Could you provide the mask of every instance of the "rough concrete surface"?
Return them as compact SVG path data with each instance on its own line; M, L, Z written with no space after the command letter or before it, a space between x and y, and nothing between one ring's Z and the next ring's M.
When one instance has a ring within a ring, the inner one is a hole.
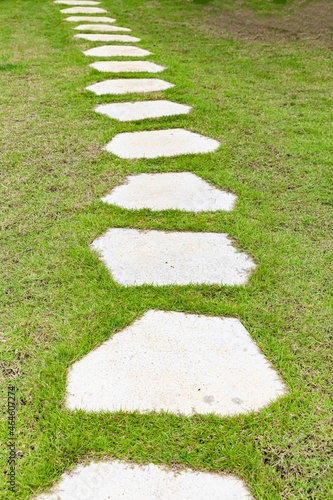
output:
M167 285L207 284L228 285L246 285L250 271L256 267L253 261L244 252L238 252L227 235L221 233L167 232L152 230L140 231L135 229L119 228L112 228L92 243L92 248L96 250L116 281L123 285L131 286L149 284L162 286Z
M68 374L67 385L67 405L71 410L78 409L93 412L104 411L137 411L144 413L151 411L165 411L186 416L196 414L208 414L213 413L219 416L235 415L259 409L273 401L285 392L283 384L240 322L234 318L223 318L181 313L150 310L143 317L112 337L73 365Z
M215 140L184 129L168 129L164 130L159 130L123 133L118 134L106 145L105 149L121 158L131 159L140 158L150 158L167 157L188 154L208 153L216 150L219 146L219 142Z
M251 496L241 480L231 475L220 475L204 472L198 472L187 469L180 471L159 467L153 464L143 465L128 464L117 461L92 462L88 465L79 465L72 471L62 475L60 483L49 492L39 496L36 500L168 500L251 500Z
M131 93L147 93L164 90L173 87L173 85L163 80L157 79L116 79L112 80L107 80L90 85L86 89L93 92L97 95L119 95Z
M111 193L102 198L103 201L109 204L117 205L127 209L141 209L148 208L155 211L174 209L190 212L215 211L220 210L230 211L234 206L236 199L235 195L220 190L212 186L202 179L194 174L189 172L181 172L177 173L167 172L168 173L142 174L128 176L123 184L114 188Z

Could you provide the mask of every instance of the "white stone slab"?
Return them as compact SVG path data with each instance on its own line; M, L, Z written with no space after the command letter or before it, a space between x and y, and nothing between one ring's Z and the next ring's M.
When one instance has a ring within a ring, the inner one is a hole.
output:
M197 472L190 469L174 470L152 464L144 465L127 464L119 461L105 461L103 462L92 462L88 465L79 465L73 471L64 473L61 477L60 483L49 492L38 496L36 500L169 500L249 500L253 498L240 479L230 475L221 475L204 472Z
M55 0L54 3L56 4L60 4L76 6L92 6L100 4L102 2L91 0Z
M127 35L123 35L99 34L76 34L78 35L74 35L74 38L82 39L90 41L107 42L139 42L140 40L139 38Z
M101 72L114 73L133 72L158 73L164 70L166 68L164 67L148 61L97 61L99 62L91 63L89 66Z
M229 211L233 209L237 196L215 188L193 173L187 172L174 173L170 172L169 173L145 174L132 175L127 177L124 184L113 189L110 194L101 199L106 203L119 206L128 209L142 209L147 208L153 211L175 209L190 212L215 211L220 210Z
M258 410L270 403L285 392L284 386L277 374L271 367L242 324L236 318L223 318L181 313L150 310L140 319L114 336L72 366L68 374L67 385L67 405L71 410L78 409L94 412L103 411L138 411L142 413L153 411L166 411L187 416L195 414L208 414L213 413L219 416L230 416Z
M112 80L106 80L89 86L85 88L91 91L98 95L121 95L131 93L148 93L152 92L165 90L174 86L174 85L167 82L163 80L157 79L116 79Z
M107 10L103 9L104 8L92 7L70 7L72 8L62 9L60 12L64 14L94 14L107 13Z
M129 32L132 30L128 28L127 28L110 25L104 24L83 24L72 28L79 31L85 31L106 32L118 32L122 31L125 32Z
M117 134L110 143L106 145L105 149L121 158L131 159L140 158L147 158L168 157L185 154L193 154L213 152L219 147L219 142L215 140L203 136L183 129L169 129L167 130L158 130Z
M155 101L129 102L106 104L98 106L95 110L97 112L105 115L116 120L124 122L144 119L183 114L187 114L192 107L164 100L157 100Z
M244 285L247 281L250 271L256 267L252 260L244 252L238 252L226 234L218 233L166 232L153 230L149 231L140 231L135 229L117 228L112 228L92 243L92 248L98 251L101 259L106 265L115 280L119 283L126 286L136 286L145 284L160 285L214 284L223 285Z
M105 17L83 16L71 16L67 18L66 17L66 21L71 22L84 22L103 23L111 23L115 22L115 19L109 17Z
M151 54L151 52L134 46L114 45L105 45L103 46L95 47L82 52L87 56L98 57L142 57L147 56Z

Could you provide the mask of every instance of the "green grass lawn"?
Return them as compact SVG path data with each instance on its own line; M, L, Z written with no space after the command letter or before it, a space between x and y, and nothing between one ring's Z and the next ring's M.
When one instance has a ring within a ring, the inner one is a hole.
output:
M3 397L1 432L3 471L8 468L6 404L7 385L17 387L16 448L17 493L8 491L8 474L0 474L0 499L28 499L50 487L66 471L81 462L109 457L139 463L156 463L241 476L257 499L333 499L332 362L332 117L332 51L325 38L306 31L297 37L282 28L284 21L312 5L289 1L248 0L244 2L165 0L104 0L102 4L121 26L132 27L132 34L143 39L138 45L154 53L149 59L168 68L158 76L176 85L170 90L141 97L145 99L163 98L194 106L189 115L121 124L93 111L95 104L141 98L136 96L97 96L85 90L86 86L109 77L90 68L82 50L99 44L73 39L73 27L50 0L2 0L0 5L1 47L0 62L2 198L3 229L2 264L4 283L2 290L4 332L0 336ZM171 414L101 413L70 412L64 406L67 367L151 308L239 318L287 385L289 393L260 412L231 418L209 416L179 417ZM111 227L227 232L241 249L253 257L258 266L245 287L208 286L122 287L115 283L89 244ZM103 204L99 199L132 172L185 171L194 172L217 187L237 194L238 202L233 212L201 213L130 211ZM121 160L101 149L117 132L183 127L221 141L220 149L212 154L149 160ZM257 19L258 25L275 21L280 26L257 36L248 30L247 19ZM229 21L236 18L245 21L243 27ZM316 9L329 10L329 3L323 2Z

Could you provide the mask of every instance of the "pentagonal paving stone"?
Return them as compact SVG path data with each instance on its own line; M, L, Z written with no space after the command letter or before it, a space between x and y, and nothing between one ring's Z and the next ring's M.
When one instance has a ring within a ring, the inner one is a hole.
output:
M79 16L71 16L67 18L66 17L66 21L73 22L84 22L107 23L111 23L115 22L115 19L108 17Z
M97 34L76 34L78 35L74 35L74 38L82 39L90 41L111 42L139 42L140 40L139 38L127 35L123 35Z
M141 174L128 176L123 185L115 187L109 194L102 198L102 201L112 205L116 205L128 209L141 209L148 208L154 211L174 209L190 212L215 211L220 210L229 211L233 209L236 199L235 195L217 189L209 184L199 177L189 172L183 172L177 173L167 172L169 173L145 174Z
M139 465L112 460L113 461L92 462L88 465L79 465L72 471L63 474L59 483L50 492L38 496L36 500L144 500L249 500L253 498L241 480L231 475L220 475L211 473L194 471L190 469L174 470L152 464L144 465Z
M143 317L112 337L72 366L68 374L67 383L67 405L71 410L78 409L94 412L103 411L138 411L142 413L153 411L166 411L187 416L195 414L208 414L213 413L219 416L235 415L257 410L270 403L285 392L284 386L277 374L271 367L242 324L236 318L223 318L181 313L149 310Z
M82 31L86 31L107 32L115 32L122 31L129 32L132 30L128 28L127 28L110 25L104 24L85 24L74 27L75 30Z
M64 14L92 14L107 13L107 10L103 9L104 8L92 7L70 7L72 8L62 9L60 12Z
M158 79L117 79L113 80L106 80L89 86L85 88L91 91L98 95L119 95L131 93L148 93L152 92L165 90L174 86L174 85L162 80Z
M91 0L55 0L54 3L56 4L60 4L78 6L92 6L100 4L102 2Z
M191 106L188 106L164 100L158 100L154 101L129 102L106 104L98 106L95 110L97 112L120 121L131 121L159 117L186 114L190 111Z
M148 61L99 61L91 64L89 66L101 72L116 73L130 72L134 72L157 73L162 71L166 68L164 67Z
M214 151L219 147L219 142L217 141L183 129L170 129L166 130L158 130L117 134L105 148L108 151L122 158L132 159L139 158L148 158L167 157L185 154L191 154L206 153Z
M100 57L142 57L147 56L152 53L148 51L134 46L103 45L105 46L95 47L82 52L87 56Z
M140 231L135 229L119 228L112 228L92 243L92 248L98 251L101 259L106 265L115 280L122 285L133 286L148 284L161 286L166 285L208 284L229 285L244 285L247 281L250 271L256 267L253 262L244 252L238 252L226 234L218 233L166 232L153 230L149 231Z

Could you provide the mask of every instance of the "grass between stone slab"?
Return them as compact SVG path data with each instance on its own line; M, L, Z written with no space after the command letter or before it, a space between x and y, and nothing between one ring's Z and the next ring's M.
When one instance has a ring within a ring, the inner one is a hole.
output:
M233 2L112 0L101 3L120 26L131 27L133 35L143 39L138 45L155 53L146 59L168 67L158 75L123 75L166 79L176 86L164 92L140 96L97 96L84 90L87 85L110 77L87 66L96 59L83 56L81 50L102 44L73 39L75 24L66 22L59 6L44 0L3 0L0 7L1 43L0 70L2 135L3 276L2 298L4 331L0 339L4 414L6 418L6 387L13 384L17 389L17 493L10 493L6 474L0 474L0 499L26 499L47 489L61 474L82 461L109 458L234 474L244 479L256 499L332 498L332 302L330 294L332 279L332 152L332 53L324 40L306 36L277 38L274 31L264 41L248 35L248 25L230 31L214 20L222 20L235 13L243 19L283 23L307 9L311 3L249 0L242 5ZM167 414L87 413L68 411L64 406L67 367L151 308L234 317L240 320L286 383L289 393L260 412L231 418L199 415L189 418ZM259 264L246 287L200 286L136 287L124 288L115 283L88 245L111 226L183 231L225 232ZM214 185L237 194L239 200L233 213L195 214L173 211L153 213L147 210L129 211L103 204L99 199L132 172L192 171ZM151 160L122 161L101 149L116 133L181 126L221 141L221 148L213 154ZM190 115L120 124L92 111L98 103L157 98L167 99L193 106ZM1 442L7 443L7 421L1 420ZM2 445L3 469L8 471L8 448ZM330 4L321 3L318 12Z

